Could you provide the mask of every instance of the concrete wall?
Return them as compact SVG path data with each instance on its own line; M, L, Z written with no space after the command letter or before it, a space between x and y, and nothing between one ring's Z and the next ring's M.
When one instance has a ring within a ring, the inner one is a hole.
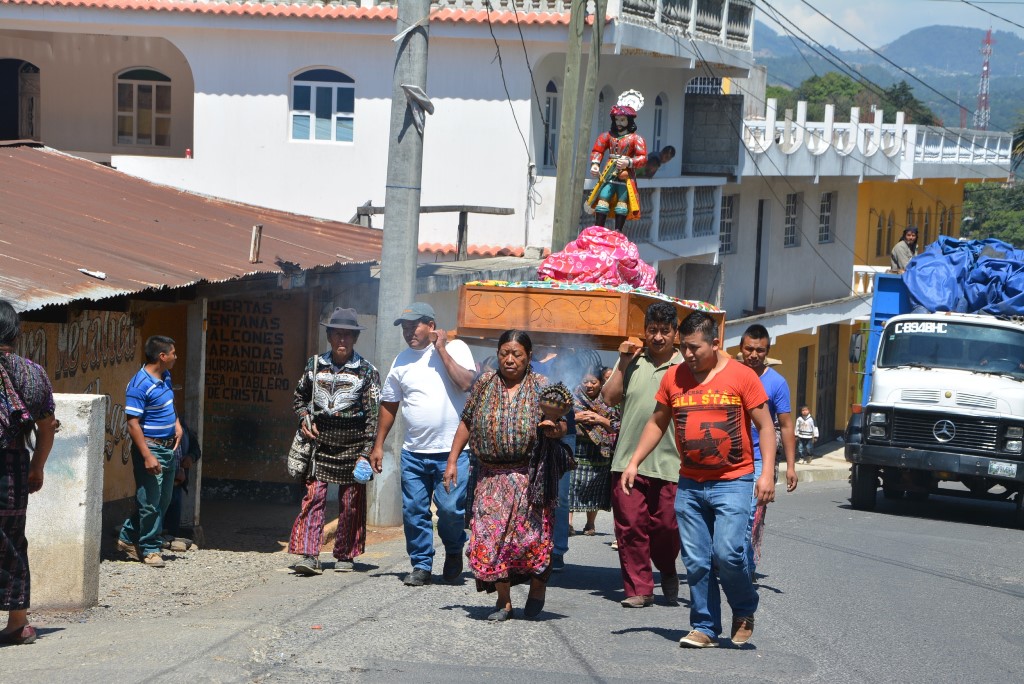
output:
M348 221L367 200L380 207L384 203L394 54L393 25L387 22L360 22L349 27L327 22L277 21L182 15L153 27L147 15L92 15L78 26L52 26L49 21L25 22L19 30L0 31L0 56L29 60L41 68L44 143L112 163L116 168L158 182L201 193L318 217ZM484 25L432 25L427 89L436 109L428 118L424 142L423 205L464 204L514 208L513 216L472 215L470 241L479 244L549 246L554 199L553 166L543 168L543 109L548 81L556 83L560 104L564 97L564 27L527 27L526 46L533 72L533 84L516 28L495 26L503 58L501 69L494 58L495 45ZM588 151L596 134L608 126L608 110L620 92L633 88L643 92L647 102L636 123L653 148L655 100L662 95L661 143L682 150L684 90L691 78L703 72L686 60L605 54L598 85L606 100L594 109L591 134L581 144ZM292 141L289 130L291 76L313 66L340 70L355 80L355 140L350 143ZM172 147L140 149L114 145L114 74L130 66L152 66L172 77ZM455 243L458 215L430 214L420 218L420 242ZM658 177L679 176L682 154ZM530 164L535 162L542 181L529 191ZM183 158L187 147L195 158Z
M41 106L41 140L48 146L67 151L81 151L100 155L123 154L183 157L186 149L192 146L194 88L190 66L181 52L165 39L156 37L96 35L41 32L0 31L0 58L22 59L40 68ZM117 75L127 69L144 67L159 70L171 79L171 145L167 147L116 145L115 99Z
M30 496L27 520L27 532L32 580L32 608L86 608L98 603L103 476L104 424L107 399L101 396L78 394L56 394L56 415L62 424L46 464L43 489Z
M765 200L767 220L762 239L761 298L768 311L844 297L851 293L853 266L855 262L853 247L856 233L858 184L856 178L822 178L819 183L793 178L744 178L742 184L725 186L723 195L739 194L734 210L733 229L734 252L721 256L724 286L723 306L733 319L753 308L755 263L757 252L758 201ZM798 205L799 239L796 246L784 247L785 200L788 193L803 193L803 203ZM826 192L835 192L832 220L832 242L818 243L820 196Z

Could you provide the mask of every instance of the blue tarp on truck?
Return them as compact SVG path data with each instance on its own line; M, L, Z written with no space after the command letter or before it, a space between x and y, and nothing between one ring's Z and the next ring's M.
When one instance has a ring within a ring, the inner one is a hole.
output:
M913 307L932 312L984 313L1002 317L1024 316L1024 252L1007 243L994 239L964 241L941 235L937 241L911 260L903 277Z

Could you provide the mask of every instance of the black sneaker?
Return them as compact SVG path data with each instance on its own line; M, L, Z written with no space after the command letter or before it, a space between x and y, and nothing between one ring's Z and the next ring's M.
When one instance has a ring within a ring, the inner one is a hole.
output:
M407 586L423 586L431 584L432 578L431 573L427 570L415 568L406 576L403 583Z
M322 569L318 556L304 555L300 561L296 563L293 567L294 572L301 575L310 576L322 574Z
M443 579L447 582L454 582L461 576L464 567L461 552L456 554L446 554L443 569Z

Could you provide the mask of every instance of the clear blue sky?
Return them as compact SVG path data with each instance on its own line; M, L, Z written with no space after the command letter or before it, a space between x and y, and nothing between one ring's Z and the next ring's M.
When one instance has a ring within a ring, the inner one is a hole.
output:
M994 17L977 8L955 0L809 0L809 4L816 8L872 47L879 47L891 42L913 28L939 24L944 25L965 26L1014 32L1024 37L1024 29ZM861 47L800 0L766 0L769 4L821 43L847 49L856 49ZM969 0L975 5L1024 26L1024 0ZM758 2L757 18L777 32L781 32L777 24L768 18L769 12Z

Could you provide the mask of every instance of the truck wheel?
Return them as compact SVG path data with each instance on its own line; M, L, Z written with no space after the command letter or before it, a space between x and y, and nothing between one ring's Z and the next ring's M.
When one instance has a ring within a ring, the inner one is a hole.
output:
M1016 498L1016 509L1014 519L1015 525L1020 528L1024 529L1024 491L1018 491Z
M851 504L854 509L858 510L873 511L876 506L878 483L878 467L859 464L853 464L851 475Z

